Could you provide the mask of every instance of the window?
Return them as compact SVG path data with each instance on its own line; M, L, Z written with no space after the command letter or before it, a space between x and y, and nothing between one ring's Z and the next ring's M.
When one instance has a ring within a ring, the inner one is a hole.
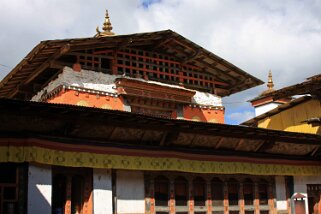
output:
M0 182L0 213L17 213L18 209L18 175L19 177L18 169L16 164L6 163L1 163L0 166L1 171Z
M176 178L174 182L175 194L175 198L176 206L187 206L188 196L188 184L187 180L183 177L179 176L181 177Z
M213 206L224 206L224 183L218 178L213 178L211 182L211 190L212 202Z
M258 190L260 205L267 205L268 203L268 185L267 181L263 180L260 180L259 184L258 185Z
M87 168L81 168L57 167L53 167L52 198L52 214L76 214L91 213L92 207L92 201L91 197L92 187L92 170Z
M237 182L234 178L228 180L228 195L229 205L238 205L238 195L239 187L238 180Z
M154 194L155 201L155 205L158 206L168 206L169 194L169 181L166 177L162 176L159 176L155 178L155 184L154 182L155 188L154 186L155 196Z
M200 177L196 177L193 181L193 187L194 205L197 206L205 206L206 198L206 183L204 179Z
M246 179L243 184L243 191L244 201L245 205L253 205L254 199L254 184L252 180L248 179Z

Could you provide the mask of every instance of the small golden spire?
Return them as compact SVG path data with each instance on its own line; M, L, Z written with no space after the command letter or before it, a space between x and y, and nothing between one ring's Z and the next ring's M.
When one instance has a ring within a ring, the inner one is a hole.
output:
M274 91L274 84L272 78L272 73L270 69L269 72L267 85L268 89L267 89L261 93L261 97L263 95L267 95L269 93Z
M275 90L273 89L274 85L272 78L272 74L271 70L269 70L268 81L267 86L269 90Z
M97 26L96 30L97 34L94 36L99 38L102 37L103 37L115 35L114 31L113 33L112 30L113 28L111 23L110 20L108 12L108 10L106 10L105 20L103 24L102 31L103 29L103 32L99 31L99 27Z

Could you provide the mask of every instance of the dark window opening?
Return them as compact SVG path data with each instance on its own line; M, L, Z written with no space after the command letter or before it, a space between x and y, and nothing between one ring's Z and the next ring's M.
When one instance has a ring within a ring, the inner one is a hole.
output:
M168 205L169 195L169 181L166 177L162 176L157 176L159 177L155 178L155 184L154 182L155 188L155 194L154 196L155 200L155 205L158 206L166 206Z
M194 205L197 206L205 206L206 198L206 183L204 179L200 177L198 177L193 180L193 189Z
M234 179L230 179L228 182L228 195L229 205L238 205L238 196L239 186L238 182Z
M221 180L217 178L213 178L211 182L211 192L212 202L213 206L223 206L224 204L224 184Z
M66 181L67 181L65 176L58 174L53 177L52 194L52 212L53 214L57 214L64 213L65 204L66 198Z
M265 180L261 180L259 184L258 185L258 190L260 205L267 205L268 203L268 184Z
M182 177L177 177L179 178L176 178L174 183L175 189L175 201L177 206L187 206L188 196L188 183L186 179Z
M243 189L244 201L245 205L253 205L254 201L254 184L251 179L246 179L243 184Z
M60 57L59 60L59 61L68 66L70 66L74 64L75 63L77 63L77 56L71 55L64 55Z
M92 190L92 170L87 168L78 169L66 167L53 167L52 188L52 214L58 214L65 213L69 208L71 213L77 213L81 214L87 212L90 207L92 206L92 202L90 197Z
M76 175L72 177L72 187L71 202L72 208L71 206L72 213L82 213L82 208L84 201L83 193L84 189L84 179L82 176Z
M102 58L101 59L101 68L103 73L108 73L108 70L111 70L111 61L110 59Z

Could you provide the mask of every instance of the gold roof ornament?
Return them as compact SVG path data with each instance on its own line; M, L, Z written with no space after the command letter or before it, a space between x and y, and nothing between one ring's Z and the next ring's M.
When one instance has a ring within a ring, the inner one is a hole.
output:
M263 92L261 95L265 95L269 93L274 91L276 89L272 88L274 87L274 85L272 77L272 73L270 69L269 72L267 85L268 89L264 91Z
M105 20L103 24L102 30L103 30L102 32L100 31L98 25L96 29L97 34L93 37L99 38L102 37L112 36L116 34L113 32L112 31L113 28L111 23L110 20L108 12L108 10L106 10Z
M270 69L268 77L268 81L267 86L269 90L275 90L273 89L274 85L272 78L272 73Z

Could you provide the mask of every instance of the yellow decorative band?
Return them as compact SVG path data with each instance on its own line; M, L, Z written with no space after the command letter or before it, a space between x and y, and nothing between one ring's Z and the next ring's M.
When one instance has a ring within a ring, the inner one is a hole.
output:
M51 165L78 167L103 168L123 169L134 170L179 171L183 172L200 173L236 174L239 173L257 175L291 175L312 176L321 175L321 166L317 165L293 165L257 163L251 162L239 162L217 161L191 160L173 157L152 157L125 155L105 154L84 152L64 151L48 148L44 148L37 146L0 146L0 162L34 162Z

